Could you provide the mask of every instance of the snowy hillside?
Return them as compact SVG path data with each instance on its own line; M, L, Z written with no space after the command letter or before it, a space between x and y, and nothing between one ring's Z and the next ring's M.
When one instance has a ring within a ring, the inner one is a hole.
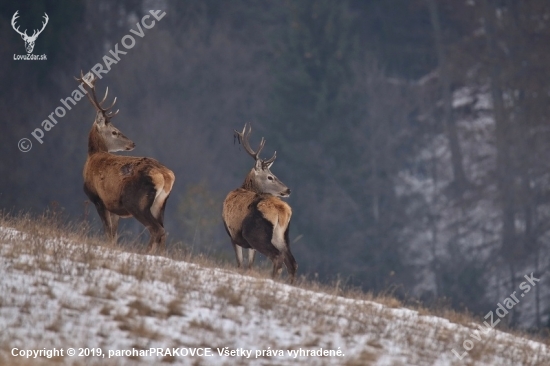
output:
M11 228L0 228L0 365L67 364L110 365L180 364L185 365L284 365L288 364L327 365L550 365L550 351L546 345L493 330L487 332L452 323L448 320L397 307L393 308L369 300L346 298L252 276L245 276L233 271L207 267L159 256L140 255L51 236L27 233ZM48 352L55 348L57 357L47 358ZM467 354L463 345L472 349ZM77 353L70 357L71 348Z

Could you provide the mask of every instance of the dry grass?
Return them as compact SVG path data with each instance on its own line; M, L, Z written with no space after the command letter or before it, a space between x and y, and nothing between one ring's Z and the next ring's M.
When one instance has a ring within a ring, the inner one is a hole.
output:
M107 316L111 315L111 313L113 310L112 306L111 306L107 304L101 308L100 313L102 315Z
M122 252L146 254L147 248L137 242L127 242L114 246L110 243L106 243L102 233L93 233L86 222L66 222L59 211L54 208L38 216L23 213L16 216L0 212L0 226L13 228L40 238L57 239L62 238L67 242L71 241L85 244L68 254L66 247L59 246L51 248L45 253L42 244L35 238L29 239L26 244L13 248L11 252L3 253L5 257L16 257L23 253L36 254L37 263L18 262L13 265L15 269L26 272L39 268L48 271L60 269L52 267L51 261L41 261L45 254L52 255L54 259L67 258L85 263L87 269L98 267L109 268L123 274L132 276L140 280L150 279L145 260L141 262L124 262L113 267L103 256L98 256L92 249L96 247L105 247ZM359 289L344 286L340 280L330 284L324 284L314 280L308 280L303 276L298 278L295 287L315 292L319 292L351 299L377 302L391 308L399 308L404 306L400 300L388 294L375 295L363 292ZM232 262L220 262L202 254L194 255L182 245L177 245L172 250L159 255L173 260L193 263L205 268L218 268L235 273L239 273ZM468 326L479 321L470 314L456 311L447 306L442 306L428 309L419 303L407 303L407 307L416 310L422 315L432 315L444 317L455 323ZM242 304L242 294L228 286L221 285L216 289L215 295L226 300L230 305L237 306ZM120 284L116 282L109 282L102 293L91 285L85 294L91 297L110 297L105 294L115 292ZM180 284L180 274L171 266L163 267L161 280L173 282ZM270 267L268 263L263 271L254 270L245 272L247 276L264 279L269 277ZM259 299L260 308L267 310L271 309L274 303L272 294ZM168 310L168 314L177 315L182 314L178 307L169 306L174 310ZM511 331L512 333L526 337L533 337L521 331ZM534 337L539 341L549 338ZM181 291L189 290L185 284ZM51 291L50 296L56 296Z
M291 347L329 347L323 341L323 334L334 332L345 338L360 334L374 333L381 337L401 339L403 343L419 348L419 354L427 360L435 352L448 352L429 344L423 330L411 329L405 334L391 334L392 315L373 306L369 302L379 303L390 309L404 308L404 303L390 294L375 295L345 286L340 280L327 285L301 276L293 288L310 291L302 296L292 296L268 280L270 272L269 263L262 268L243 273L238 271L232 262L220 262L203 255L193 255L181 246L157 256L156 260L167 259L166 265L156 267L156 271L150 270L150 256L133 256L131 260L116 260L117 256L131 254L145 254L147 248L136 242L126 242L116 246L105 242L102 235L93 234L86 224L65 223L57 212L49 212L39 217L24 214L16 217L0 214L0 226L13 228L28 234L15 245L0 247L3 257L13 259L13 269L25 273L33 273L38 270L49 273L53 276L86 276L95 269L108 269L121 275L131 277L139 282L156 281L173 286L175 292L169 301L156 302L143 293L136 292L132 300L125 303L123 308L117 308L108 301L117 299L117 293L126 286L121 279L108 279L99 286L91 280L83 292L90 300L100 302L97 312L113 321L117 330L131 334L138 339L159 340L164 336L146 322L149 318L174 320L186 316L186 304L196 295L210 302L210 308L223 307L226 312L225 317L238 325L250 306L257 306L265 313L282 322L292 324L299 322L310 324L307 335L303 329L295 332L306 340ZM215 270L219 273L240 274L253 279L245 289L220 275L209 294L203 292L196 272L183 273L172 261L183 261L197 265L202 271ZM469 327L481 321L470 314L452 310L447 307L427 308L417 303L406 303L406 307L416 310L419 315L435 315ZM360 353L341 364L356 365L375 362L384 346L376 339L368 339ZM55 289L47 281L38 284L41 292L51 299L58 298L62 310L76 312L84 311L83 306L60 294L56 295ZM472 362L482 362L484 356L498 347L494 338L488 338L476 345L469 355ZM217 326L205 320L193 319L187 323L188 328L207 333L221 332ZM445 344L452 343L453 335L446 329L432 329L434 338ZM46 326L46 331L57 333L63 329L63 320L58 316ZM518 331L510 331L513 335L549 344L548 338L543 338ZM30 297L18 307L19 314L29 314L32 305ZM345 299L360 301L348 303L345 314L340 308ZM161 362L172 363L178 361L172 357L164 357ZM77 267L67 266L66 261L79 263ZM51 245L44 246L44 240L54 239ZM5 306L6 301L2 293L0 307ZM313 295L320 296L318 301L310 301ZM106 337L111 330L107 329L101 331ZM208 343L206 337L196 341Z
M167 317L176 316L182 316L184 315L183 310L183 303L181 299L172 299L166 306L167 310L166 315Z
M62 318L58 316L57 316L55 320L48 326L45 329L52 332L56 332L56 333L60 331L62 327L63 323Z
M214 327L209 323L203 320L193 320L189 323L189 327L194 328L196 328L208 331L214 331Z
M226 301L229 305L236 306L242 305L242 294L238 292L231 287L227 285L223 284L223 285L218 286L214 293L214 295L215 295L222 299Z
M137 299L127 304L127 306L140 316L147 316L151 317L156 316L159 314L148 305L142 301L138 299Z

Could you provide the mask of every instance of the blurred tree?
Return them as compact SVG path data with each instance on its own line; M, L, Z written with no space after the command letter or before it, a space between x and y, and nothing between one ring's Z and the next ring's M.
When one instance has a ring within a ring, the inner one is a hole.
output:
M385 72L389 77L396 77L411 80L415 80L422 77L432 71L437 65L437 55L433 43L433 31L429 13L425 0L350 0L351 11L355 13L358 18L357 27L357 33L361 40L361 46L377 59L380 64L384 66ZM449 25L449 18L444 18L443 22Z
M181 223L184 243L191 248L191 252L196 251L209 252L215 248L216 238L215 236L216 228L222 225L220 210L220 201L224 200L218 193L209 189L207 183L191 184L181 196L178 208L177 218Z
M298 255L314 250L320 254L303 267L321 270L330 256L336 255L338 246L349 233L328 229L342 222L341 217L332 217L331 213L345 203L337 201L338 192L344 195L346 182L342 180L341 172L349 169L349 159L353 153L353 148L349 143L351 100L346 97L344 88L352 81L351 65L358 53L352 14L348 10L347 3L324 0L309 0L300 2L288 1L284 3L285 12L282 25L274 30L271 36L273 43L273 58L271 68L274 78L267 109L265 129L269 134L268 145L279 152L273 171L291 188L302 186L289 201L299 207L293 218L293 232L305 236L297 251Z
M272 129L285 136L281 140L299 141L316 140L323 143L329 143L341 140L344 135L334 125L335 120L345 118L346 104L342 94L342 86L351 80L350 64L356 52L354 48L353 20L347 11L346 2L334 2L326 0L309 0L298 2L286 2L288 14L281 36L275 45L273 70L275 75L270 110L271 121L277 126ZM301 149L293 144L292 150ZM344 146L332 146L332 148L340 149ZM293 158L300 159L301 154L297 154ZM328 130L334 133L327 134Z
M449 146L451 154L451 161L453 172L453 181L452 185L454 194L461 195L468 187L469 183L466 177L463 167L463 159L456 126L456 122L453 114L452 105L452 93L450 81L450 72L445 49L440 20L440 15L438 11L436 0L427 0L428 5L430 12L430 17L434 33L435 47L437 51L438 67L438 71L443 97L442 101L444 106L443 122L445 126L446 134L449 140Z

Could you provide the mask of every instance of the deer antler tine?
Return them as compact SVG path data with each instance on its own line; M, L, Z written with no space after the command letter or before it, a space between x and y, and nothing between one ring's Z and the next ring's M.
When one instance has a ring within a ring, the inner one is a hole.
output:
M249 136L251 132L251 127L250 123L245 123L245 125L243 131L243 137L248 141Z
M250 147L248 139L250 134L251 128L249 124L245 124L245 125L242 132L239 132L235 131L239 139L239 142L242 144L245 151L255 159L256 159L255 153Z
M268 165L266 164L271 164L276 158L276 150L273 155L270 159L264 160L263 159L263 164Z
M76 80L84 85L86 85L91 86L85 80L85 74L84 76L82 69L80 72L80 78L75 77L75 81ZM90 95L90 93L86 93L86 95L93 106L97 108L97 106L95 102ZM93 88L93 82L91 88L93 94L94 89Z
M258 149L255 151L251 149L249 142L249 137L251 133L252 129L250 123L246 123L244 127L242 132L237 132L239 131L234 130L235 135L238 137L239 141L243 146L247 153L253 157L256 161L259 160L259 155L265 145L266 140L262 136ZM268 160L268 162L272 162L275 158L275 156Z
M265 140L263 136L260 143L260 144L255 154L256 161L257 160L259 159L259 155L261 151L264 147L265 143Z
M85 76L82 71L82 69L80 73L80 78L74 78L77 80L91 88L94 88L97 78L94 78L93 73L92 75L89 71Z
M19 29L19 26L16 26L16 19L19 18L18 11L16 11L16 12L12 18L11 24L13 29L19 34L22 36L27 36L26 33L26 29L25 32L21 32Z
M92 79L90 83L91 83L91 91L93 99L93 101L90 97L90 99L97 110L100 111L104 112L107 110L101 107L101 103L98 102L96 93L95 92L95 83L96 79Z
M246 127L246 124L245 127L242 132L240 132L236 130L234 130L234 137L237 137L239 145L240 144L242 144L242 141Z
M91 89L92 97L93 95L93 103L96 108L96 109L100 110L104 111L103 110L97 100L97 97L95 91L95 84Z
M38 31L39 30L35 30L35 33L37 32L36 36L37 36L42 33L48 23L49 19L49 18L45 12L43 17L45 21L46 22L42 22L42 29ZM33 32L33 38L35 34L34 34Z
M97 80L90 72L84 75L82 69L80 73L80 78L74 78L78 81L85 84L90 88L90 92L86 93L87 97L95 108L99 111L103 112L104 114L110 109L114 106L117 100L117 97L115 97L111 105L107 108L103 108L102 105L105 101L107 99L108 95L109 88L107 86L103 99L99 103L95 90L95 83ZM119 113L118 109L115 113L111 112L107 113L107 117L112 117ZM86 80L87 76L90 80Z
M112 104L107 108L104 110L110 110L115 104L117 100L117 97L115 97Z
M109 88L107 86L105 94L102 100L100 101L102 102L99 102L100 105L103 104L107 97Z
M86 94L88 98L91 103L96 109L97 111L97 107L95 102L90 95L90 93L88 93Z

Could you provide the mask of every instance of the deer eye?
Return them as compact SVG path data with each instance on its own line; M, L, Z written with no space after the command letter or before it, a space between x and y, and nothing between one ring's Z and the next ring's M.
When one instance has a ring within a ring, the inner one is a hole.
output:
M268 176L268 180L272 181L273 179L273 177L272 176Z
M116 136L117 134L116 130L115 132L114 130L112 133L113 136Z

